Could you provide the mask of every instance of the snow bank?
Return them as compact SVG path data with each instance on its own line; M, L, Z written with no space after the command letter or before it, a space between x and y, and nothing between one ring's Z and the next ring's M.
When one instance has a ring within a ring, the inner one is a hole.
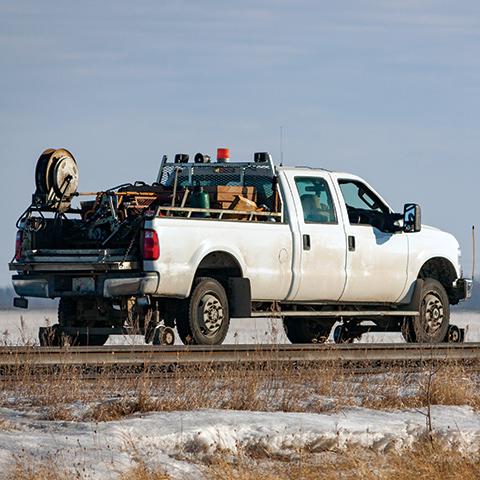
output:
M135 461L140 458L149 465L159 465L176 478L199 478L201 468L193 462L218 452L254 451L258 454L296 456L301 449L313 453L329 450L341 450L357 446L381 452L391 448L397 449L410 445L425 433L425 416L419 411L398 411L388 412L357 408L331 414L248 412L209 410L180 412L154 413L99 424L84 422L56 422L37 420L33 414L1 408L0 416L11 428L0 431L0 471L4 471L12 465L13 455L25 459L41 460L52 456L60 466L69 466L89 478L105 479L118 477L119 473L135 465ZM480 444L480 416L468 407L435 406L432 410L435 434L444 441L466 451L477 451Z

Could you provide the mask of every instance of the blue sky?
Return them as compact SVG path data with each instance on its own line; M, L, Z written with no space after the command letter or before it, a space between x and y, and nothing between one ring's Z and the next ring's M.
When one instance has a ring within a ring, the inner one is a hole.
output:
M470 272L470 226L477 222L480 137L480 3L472 1L349 1L339 2L291 0L226 2L216 1L81 1L0 1L0 170L3 186L0 239L0 285L9 283L7 264L14 252L15 220L28 203L34 188L34 167L39 154L47 147L65 147L72 151L80 165L80 190L102 189L126 181L154 179L163 153L204 151L213 154L218 146L230 146L232 159L250 159L254 151L268 150L279 160L279 129L285 127L285 162L354 172L366 178L397 210L410 201L421 203L424 222L454 233L463 245L465 269Z

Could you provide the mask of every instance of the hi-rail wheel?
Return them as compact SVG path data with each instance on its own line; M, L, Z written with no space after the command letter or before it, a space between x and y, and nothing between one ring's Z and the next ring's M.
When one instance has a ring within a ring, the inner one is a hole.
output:
M153 336L152 345L173 345L175 341L175 334L173 329L169 327L163 326L156 326Z
M334 342L338 344L347 343L353 343L355 336L353 336L345 325L341 324L336 327L333 334Z
M323 319L318 319L306 317L287 317L283 320L283 324L286 335L292 344L307 343L324 343L328 338L331 330L335 321L334 319L325 318Z
M36 189L35 196L38 202L42 207L54 209L63 212L69 209L72 196L76 193L78 187L79 175L77 164L72 154L67 149L50 149L44 151L38 159L35 172L35 177Z
M449 343L462 343L464 340L464 329L459 328L455 325L449 325L448 332L447 331L446 341Z
M48 327L39 327L39 342L40 346L44 347L48 346L55 347L61 346L63 345L62 341L63 339L61 334L59 330L59 324L55 324Z

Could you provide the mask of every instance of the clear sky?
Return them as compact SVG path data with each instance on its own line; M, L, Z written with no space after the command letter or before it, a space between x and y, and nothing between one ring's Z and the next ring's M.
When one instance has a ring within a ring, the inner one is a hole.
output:
M405 202L421 203L424 222L454 233L462 244L466 274L470 272L470 227L478 221L479 196L480 106L480 3L476 1L409 0L373 1L258 0L252 1L8 1L0 0L0 167L2 190L0 212L0 286L10 283L7 264L14 252L15 220L26 207L34 190L34 167L39 154L47 147L65 147L73 152L80 167L80 190L103 189L125 181L154 180L163 153L204 151L213 155L217 146L230 147L232 159L250 159L254 151L268 150L279 160L279 130L285 128L285 164L309 165L353 172L365 178L399 211Z

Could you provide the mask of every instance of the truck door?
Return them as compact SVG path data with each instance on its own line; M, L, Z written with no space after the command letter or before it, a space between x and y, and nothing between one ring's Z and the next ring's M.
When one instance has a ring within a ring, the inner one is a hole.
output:
M355 177L351 178L337 175L338 182L336 186L338 191L344 213L347 238L347 282L341 300L348 302L394 302L399 300L407 280L408 248L408 239L406 234L402 232L392 232L391 210L380 197L366 183Z
M344 289L346 278L346 237L330 175L325 172L314 172L306 174L297 174L293 171L286 171L287 178L296 215L290 215L294 234L294 279L288 299L299 301L335 301L339 299Z

